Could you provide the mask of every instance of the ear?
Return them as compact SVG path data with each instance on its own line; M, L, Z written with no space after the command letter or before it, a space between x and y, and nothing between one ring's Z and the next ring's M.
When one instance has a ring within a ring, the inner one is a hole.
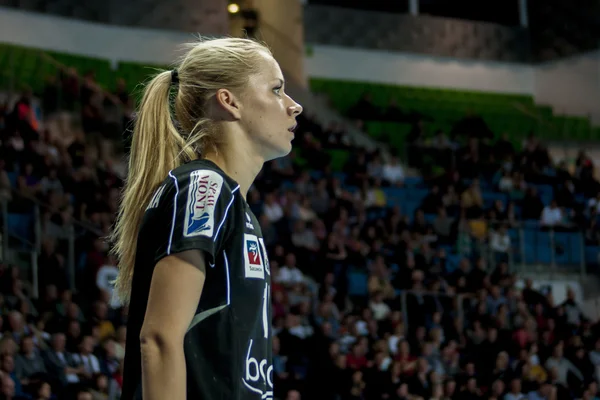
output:
M227 89L219 89L216 93L215 97L217 105L217 112L223 115L223 118L227 120L237 120L241 119L241 104L238 97L231 91Z

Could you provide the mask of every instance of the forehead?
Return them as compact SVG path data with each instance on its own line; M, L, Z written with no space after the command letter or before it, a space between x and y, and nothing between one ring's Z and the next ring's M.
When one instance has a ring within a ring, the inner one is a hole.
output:
M265 52L260 52L261 55L258 68L258 73L254 74L250 76L249 81L252 84L264 84L274 82L278 80L284 80L283 74L279 65L277 61L269 54Z

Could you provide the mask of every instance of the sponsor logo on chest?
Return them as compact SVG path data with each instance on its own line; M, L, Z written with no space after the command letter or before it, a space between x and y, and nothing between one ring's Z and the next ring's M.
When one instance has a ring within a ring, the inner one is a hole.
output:
M245 278L265 279L265 268L261 251L261 246L258 238L256 235L248 234L244 234L244 247L245 269Z

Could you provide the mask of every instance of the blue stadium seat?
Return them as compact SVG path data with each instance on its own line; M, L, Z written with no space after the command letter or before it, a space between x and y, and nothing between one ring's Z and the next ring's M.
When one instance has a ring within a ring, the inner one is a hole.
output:
M33 242L33 215L27 214L9 213L7 219L8 229L9 235L17 238L22 241L25 241L30 243Z
M429 189L413 188L408 188L406 195L412 200L416 201L420 204L430 191Z
M315 180L317 180L321 179L323 175L322 172L323 171L315 170L311 170L309 173L310 177Z
M447 273L451 273L456 270L459 266L460 262L463 257L461 255L455 254L448 254L446 266L446 271Z
M493 205L495 201L500 200L505 206L507 203L507 198L505 194L497 192L485 191L486 192L482 192L482 196L484 203L484 208L489 208Z
M286 190L290 190L294 188L295 186L294 182L293 182L289 180L285 180L281 182L281 185L282 189Z
M345 182L346 178L346 174L343 172L333 172L332 175L333 177L338 179L343 183Z
M583 239L580 233L576 232L557 232L554 234L555 246L555 260L557 265L579 265L581 262L581 244Z
M349 296L355 296L366 297L368 294L368 276L366 272L361 271L353 269L348 272L348 292Z
M530 264L540 263L545 264L550 264L552 259L551 256L551 244L549 232L541 231L537 229L524 229L523 232L524 237L525 263Z
M541 199L544 205L549 205L552 200L554 196L554 192L552 186L550 185L540 184L538 185L534 185L537 189Z
M574 197L575 201L576 202L580 204L587 204L587 201L585 197L582 193L576 193Z
M7 172L8 178L10 183L13 188L16 188L16 185L18 176L17 172Z
M432 224L435 220L437 216L436 214L425 214L425 216L424 216L427 223Z
M599 257L600 253L600 246L586 246L585 249L585 259L587 264L598 266L600 263Z
M404 181L405 186L410 187L415 187L422 186L424 182L422 177L406 177Z
M444 249L447 255L449 255L453 253L453 246L451 245L446 245L442 244L437 247L440 249Z
M517 220L520 220L522 217L522 208L520 205L516 204L515 204L513 209L514 211L514 215Z
M536 229L540 227L540 224L538 220L524 220L522 224L525 229Z

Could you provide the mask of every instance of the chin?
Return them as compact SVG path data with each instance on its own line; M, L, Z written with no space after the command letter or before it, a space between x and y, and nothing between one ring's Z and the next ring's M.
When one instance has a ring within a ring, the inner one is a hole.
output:
M271 148L267 155L265 157L265 162L284 157L290 154L292 149L292 146L291 141L284 145Z

